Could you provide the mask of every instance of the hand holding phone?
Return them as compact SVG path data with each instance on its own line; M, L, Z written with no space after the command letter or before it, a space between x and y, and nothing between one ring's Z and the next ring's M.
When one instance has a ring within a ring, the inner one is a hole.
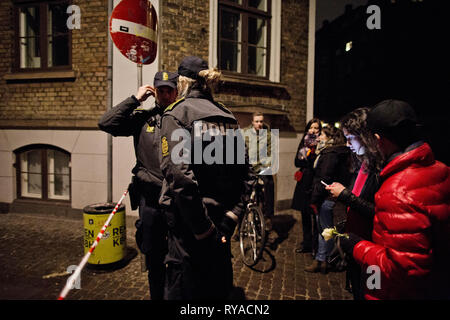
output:
M333 182L332 184L326 186L325 189L329 191L331 196L334 198L338 198L341 193L345 188L341 183L337 182Z

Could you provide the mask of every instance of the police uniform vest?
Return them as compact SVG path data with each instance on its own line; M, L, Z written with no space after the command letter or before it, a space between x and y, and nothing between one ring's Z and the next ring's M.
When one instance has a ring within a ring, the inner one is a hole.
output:
M179 181L186 179L194 180L198 187L199 195L207 209L209 218L217 225L222 218L225 211L230 210L239 216L244 208L236 209L236 205L240 203L241 196L244 192L243 187L248 171L248 164L245 160L245 142L238 134L233 136L233 153L230 158L230 149L224 142L231 137L227 132L238 133L238 123L232 113L223 105L214 101L211 97L193 89L187 97L176 102L165 110L163 117L170 117L174 118L179 127L186 129L192 138L190 160L194 177L179 177ZM171 136L162 136L162 163L164 164L165 158L170 156L173 146L169 148L166 143ZM211 147L217 139L222 139L221 157L214 153L218 151L217 147L213 152ZM172 197L168 192L168 186L163 186L162 198L167 200ZM239 139L244 147L240 149L244 154L239 154ZM164 133L172 133L171 128L163 128ZM210 155L214 162L206 160L204 155ZM203 228L199 226L199 233L204 232ZM187 181L186 186L192 185Z
M136 155L136 164L132 171L141 182L149 183L153 187L160 189L162 185L163 177L160 167L161 156L160 147L160 114L149 111L142 111L138 110L134 111L137 113L143 112L140 116L146 121L140 128L139 134L134 135L134 143Z

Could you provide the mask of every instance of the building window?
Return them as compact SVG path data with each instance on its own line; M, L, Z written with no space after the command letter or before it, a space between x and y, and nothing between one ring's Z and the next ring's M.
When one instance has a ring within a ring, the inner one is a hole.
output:
M15 42L16 52L14 61L16 70L40 70L64 68L70 67L71 63L71 34L66 24L69 16L66 12L67 8L70 4L69 0L42 1L26 2L15 0L15 27L16 33Z
M271 0L219 0L218 15L218 65L221 70L246 75L268 78L269 74L270 50Z
M33 198L47 200L70 200L70 154L60 149L49 146L31 146L26 148L22 148L16 152L16 164L18 189L18 197L25 198Z

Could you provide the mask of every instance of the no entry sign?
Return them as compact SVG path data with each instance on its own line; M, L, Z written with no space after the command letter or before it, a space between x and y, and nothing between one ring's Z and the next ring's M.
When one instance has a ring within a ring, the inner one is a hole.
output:
M149 0L122 0L114 9L111 15L109 25L111 37L115 45L123 55L133 62L140 64L150 64L155 60L157 51L157 16L156 11L152 4Z

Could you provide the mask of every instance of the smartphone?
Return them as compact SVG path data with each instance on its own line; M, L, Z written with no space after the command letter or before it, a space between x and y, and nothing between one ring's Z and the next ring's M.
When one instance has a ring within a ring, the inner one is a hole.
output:
M327 187L330 185L326 184L323 180L319 181L325 186Z

